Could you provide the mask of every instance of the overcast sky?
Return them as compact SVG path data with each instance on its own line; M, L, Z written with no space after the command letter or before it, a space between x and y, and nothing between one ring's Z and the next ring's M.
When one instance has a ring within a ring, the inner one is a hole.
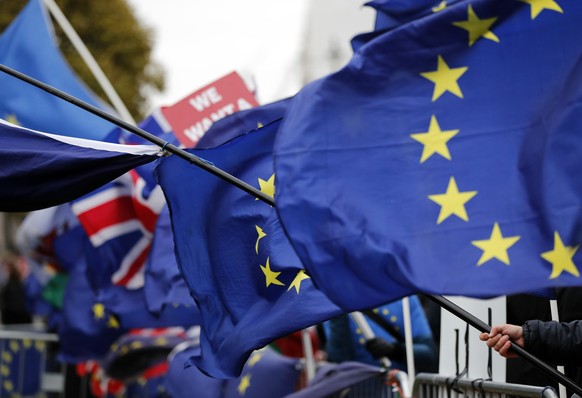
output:
M154 58L161 63L166 71L167 88L163 94L152 98L152 107L171 105L198 88L234 70L254 79L258 92L259 103L266 103L292 95L301 87L293 71L301 60L301 53L312 0L128 0L139 19L155 32ZM354 15L362 10L363 0L334 0L325 4L324 15L320 16L324 22L335 17L329 3L353 10L350 19L357 19L358 15ZM345 38L344 46L349 47L349 39ZM359 31L351 32L345 37L350 37Z
M297 56L299 41L306 18L308 0L277 1L269 0L129 0L140 20L155 31L154 58L163 65L166 72L167 88L163 95L153 98L153 106L171 105L198 88L234 70L246 75L253 76L261 94L260 102L265 103L292 94L281 77L284 73L283 69Z

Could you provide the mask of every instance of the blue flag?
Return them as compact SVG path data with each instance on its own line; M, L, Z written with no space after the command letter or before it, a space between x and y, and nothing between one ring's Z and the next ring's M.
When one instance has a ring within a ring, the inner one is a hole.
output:
M128 330L120 325L119 318L101 303L97 301L97 297L89 282L87 271L87 251L90 247L85 233L79 225L63 233L56 238L56 247L60 249L58 254L59 258L73 258L75 264L70 270L63 301L63 314L58 331L60 342L60 350L59 354L62 360L73 363L94 359L101 359L107 352L113 342ZM74 250L65 251L67 247Z
M40 340L24 339L8 339L4 338L0 343L0 381L0 396L34 396L40 392L42 375L45 370L40 366L45 364L47 353L47 346L45 342Z
M169 205L178 263L201 312L203 332L201 338L201 357L193 359L193 363L205 372L215 377L224 378L237 377L251 352L291 332L319 323L341 313L311 282L281 229L274 209L250 195L177 157L171 156L156 164L156 174ZM275 191L275 176L273 171L272 152L273 142L280 124L280 120L212 149L190 151L273 197Z
M153 145L143 146L111 144L103 142L43 133L23 128L0 120L0 139L3 143L0 153L2 165L0 169L0 211L27 211L41 209L68 202L85 194L116 178L135 167L155 160L159 154L159 149Z
M238 136L260 128L285 116L291 98L287 98L278 101L250 109L234 113L213 123L209 130L201 138L195 147L204 149L218 146Z
M174 242L169 213L168 208L165 206L158 219L145 269L144 294L148 309L154 314L158 314L167 306L179 306L179 305L195 307L195 303L191 295L187 285L179 270L174 252Z
M292 101L274 148L276 170L279 181L277 201L278 214L298 254L320 289L341 307L350 310L377 306L416 291L477 297L488 297L582 283L579 267L582 263L580 217L582 210L582 181L576 175L581 166L582 141L579 136L582 109L576 105L582 97L582 42L572 39L580 33L581 2L555 0L546 2L483 0L458 2L443 9L431 9L420 19L403 19L401 24L362 45L345 68L305 87Z
M200 348L196 346L191 346L170 356L168 372L165 379L165 387L170 396L177 397L194 396L204 398L235 398L244 397L251 398L274 397L285 397L295 391L299 383L300 372L299 359L282 356L269 348L253 353L245 365L240 377L236 379L225 380L215 379L204 374L194 367L185 367L184 363L200 355Z
M96 107L109 110L77 77L64 59L56 45L50 19L44 6L42 0L31 0L0 37L0 63L52 86ZM0 72L0 117L29 128L70 136L97 139L103 139L114 127L110 122L89 113L72 104L3 72Z

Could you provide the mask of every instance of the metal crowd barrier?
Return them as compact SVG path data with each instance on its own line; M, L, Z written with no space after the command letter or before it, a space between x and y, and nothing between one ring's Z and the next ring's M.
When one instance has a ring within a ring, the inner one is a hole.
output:
M382 373L348 387L341 391L325 398L410 398L408 386L408 378L406 373L401 371L391 371Z
M473 379L449 377L438 374L420 373L415 378L412 394L416 398L455 398L459 397L484 398L525 397L552 398L558 398L556 391L551 387L542 387L526 385L488 381L481 379Z

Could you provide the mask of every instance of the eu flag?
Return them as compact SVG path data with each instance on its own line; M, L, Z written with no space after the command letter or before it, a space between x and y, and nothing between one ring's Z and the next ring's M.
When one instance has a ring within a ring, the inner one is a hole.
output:
M388 25L388 29L361 45L345 68L305 87L292 101L274 148L278 188L277 205L280 219L309 274L330 299L345 309L370 308L418 290L427 293L487 297L582 283L580 278L582 230L582 181L577 174L582 168L582 141L580 137L582 114L582 44L579 40L582 3L568 0L522 1L489 0L446 2L421 2L428 7L424 13L410 5L411 14L398 14L399 26ZM385 13L404 2L376 1L378 9Z
M156 165L156 174L169 206L178 265L200 309L202 318L201 357L192 359L194 364L213 377L225 378L237 377L251 352L291 332L319 323L341 313L313 284L290 245L280 226L274 208L215 176L175 156L169 156ZM212 149L190 150L194 154L214 163L218 167L243 180L270 196L276 193L276 180L272 159L273 140L282 121L278 120Z
M0 63L48 84L101 109L110 109L80 81L63 57L56 44L52 25L42 0L31 0L0 37ZM15 122L29 128L70 136L95 139L102 139L114 128L113 124L71 104L57 97L7 74L0 72L0 118Z

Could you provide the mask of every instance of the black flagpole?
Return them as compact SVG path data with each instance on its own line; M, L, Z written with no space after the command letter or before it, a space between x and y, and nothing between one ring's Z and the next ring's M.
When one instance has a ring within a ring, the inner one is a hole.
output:
M53 87L4 65L0 63L0 70L21 80L37 87L93 114L104 119L153 143L168 152L176 155L234 185L246 192L268 204L274 207L274 199L252 186L208 162L187 152L180 148L140 128L130 124L94 106Z
M531 354L523 348L515 343L513 343L511 349L518 355L529 362L554 380L570 389L579 395L582 391L581 387L577 385L570 379L555 369ZM444 308L481 332L489 333L491 331L491 327L476 317L442 296L428 295L424 295Z
M62 91L6 66L0 63L0 70L21 80L37 87L93 114L104 119L157 145L164 150L176 155L230 183L251 195L274 207L275 203L274 199L252 186L207 162L200 158L193 155L174 145L169 143L154 135L128 123L100 109ZM511 348L521 357L540 369L553 379L569 388L582 397L582 388L578 386L571 380L556 370L529 353L514 343ZM442 296L426 295L432 300L450 312L482 332L489 332L491 327Z

